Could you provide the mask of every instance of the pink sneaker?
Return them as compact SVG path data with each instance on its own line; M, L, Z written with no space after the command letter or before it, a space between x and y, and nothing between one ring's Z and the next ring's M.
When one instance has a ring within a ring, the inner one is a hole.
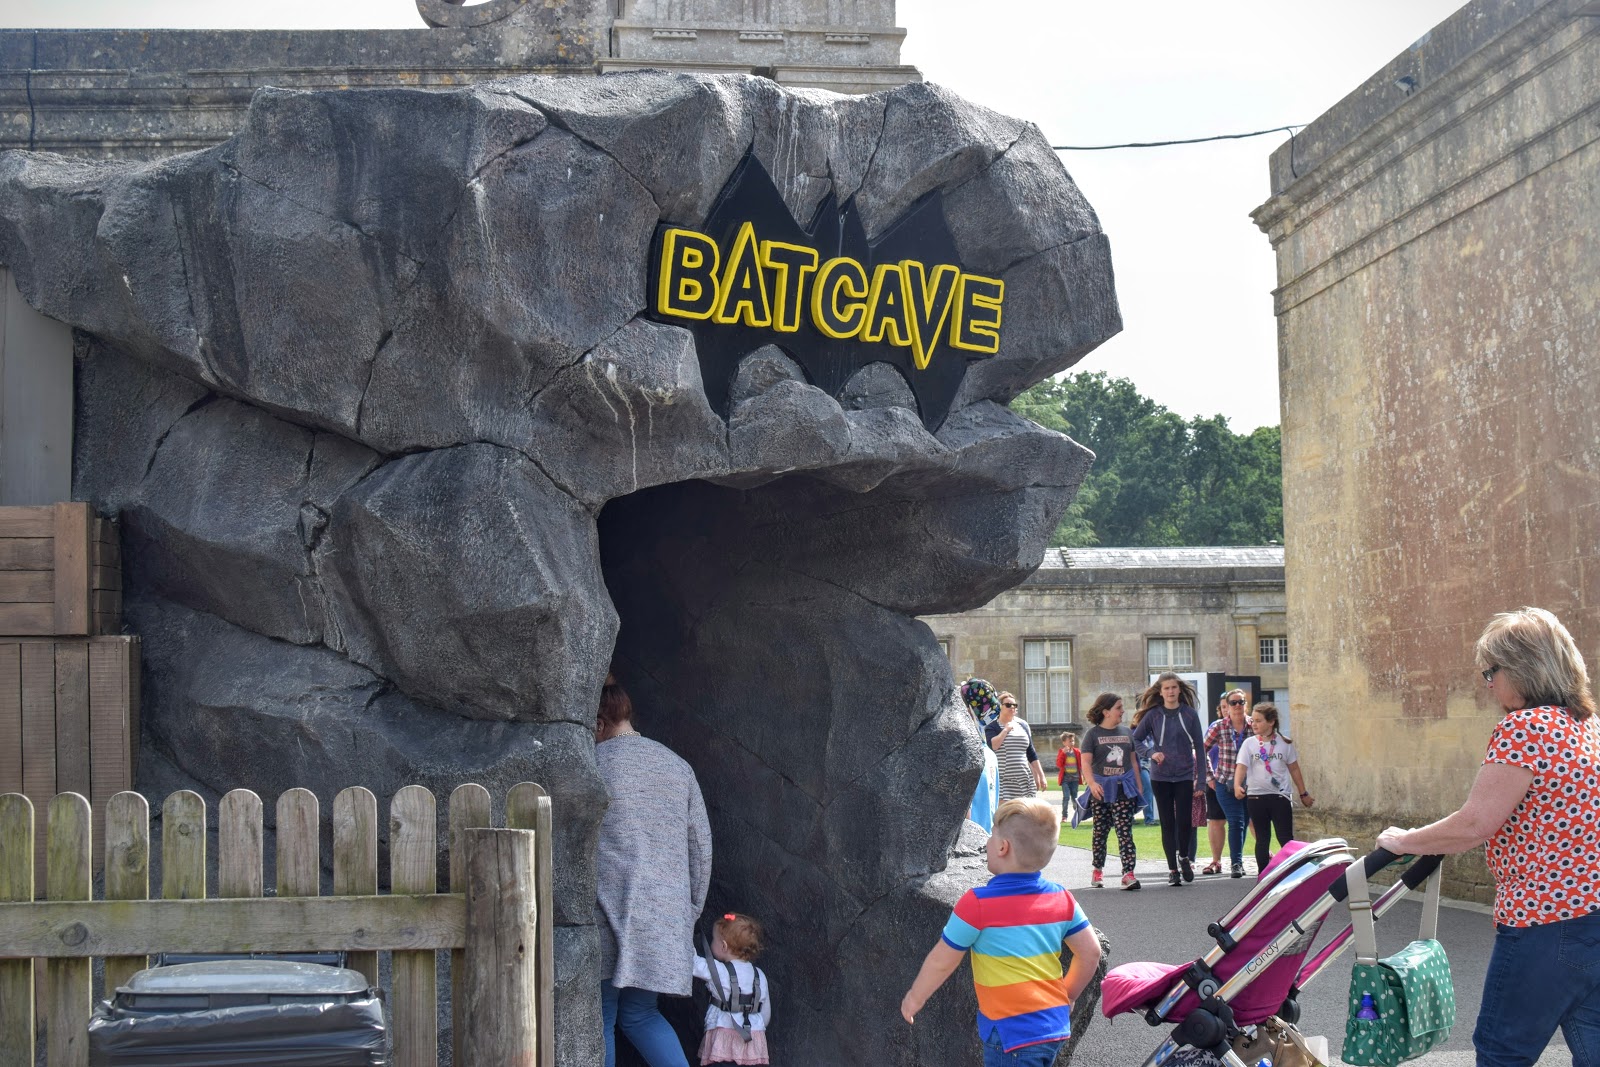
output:
M1130 871L1122 876L1121 881L1121 888L1124 890L1137 890L1141 888L1141 884L1133 872Z
M1090 886L1092 888L1103 888L1103 873L1101 869L1093 869Z

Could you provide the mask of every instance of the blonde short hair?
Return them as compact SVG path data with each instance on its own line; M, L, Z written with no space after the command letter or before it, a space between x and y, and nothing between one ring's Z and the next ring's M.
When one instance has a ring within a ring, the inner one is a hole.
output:
M993 833L1011 842L1020 865L1027 869L1042 870L1053 856L1059 837L1059 812L1049 802L1036 798L1012 798L1001 804L995 815Z
M1582 720L1594 714L1595 708L1584 660L1569 632L1554 614L1542 608L1525 607L1516 611L1497 614L1488 623L1475 645L1475 658L1479 669L1497 668L1509 675L1508 679L1529 706L1553 705L1567 708L1574 718Z

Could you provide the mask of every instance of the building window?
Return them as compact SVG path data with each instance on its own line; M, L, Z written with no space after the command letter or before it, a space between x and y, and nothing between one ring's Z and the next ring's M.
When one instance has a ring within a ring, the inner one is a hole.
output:
M1026 720L1031 724L1066 723L1072 721L1071 705L1072 691L1071 641L1064 639L1024 640L1024 670L1022 710Z
M950 645L951 643L949 639L938 639L938 645L942 654L949 660L950 654Z
M1153 638L1148 640L1147 664L1151 671L1167 671L1192 670L1194 666L1194 641L1190 638Z
M1261 637L1259 641L1259 662L1264 665L1287 664L1288 658L1288 637Z

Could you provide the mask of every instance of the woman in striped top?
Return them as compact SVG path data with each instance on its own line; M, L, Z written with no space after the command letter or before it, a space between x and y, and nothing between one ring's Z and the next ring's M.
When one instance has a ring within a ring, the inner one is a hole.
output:
M1018 714L1018 704L1013 694L1004 691L1000 695L1000 715L985 728L986 739L997 755L999 767L999 797L1002 803L1007 799L1032 797L1046 789L1043 770L1034 747L1030 727Z

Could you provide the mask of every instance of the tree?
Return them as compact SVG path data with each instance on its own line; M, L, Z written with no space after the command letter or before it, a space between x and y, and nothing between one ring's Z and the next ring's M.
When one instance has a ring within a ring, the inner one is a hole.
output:
M1247 435L1234 434L1223 415L1186 420L1139 393L1133 382L1097 371L1039 383L1014 399L1012 409L1042 426L1069 435L1096 453L1095 463L1053 536L1052 544L1070 547L1095 545L1146 546L1257 544L1282 541L1281 449L1279 427L1262 427Z

